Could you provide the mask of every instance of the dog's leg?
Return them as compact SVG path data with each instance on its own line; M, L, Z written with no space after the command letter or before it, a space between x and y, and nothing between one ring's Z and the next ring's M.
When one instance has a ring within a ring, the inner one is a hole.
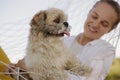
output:
M74 58L75 59L71 58L70 58L66 64L66 69L70 71L72 73L77 75L88 76L89 76L92 70L93 69L88 66L86 66L81 63L79 62L81 61L79 61Z

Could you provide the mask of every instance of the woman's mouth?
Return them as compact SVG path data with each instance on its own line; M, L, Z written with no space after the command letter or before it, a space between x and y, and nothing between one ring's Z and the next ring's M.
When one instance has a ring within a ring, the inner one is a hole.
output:
M97 33L97 32L92 26L88 26L89 31L93 33Z

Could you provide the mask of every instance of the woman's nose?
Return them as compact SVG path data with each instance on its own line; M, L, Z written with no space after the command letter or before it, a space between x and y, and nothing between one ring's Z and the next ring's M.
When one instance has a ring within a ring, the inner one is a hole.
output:
M99 28L100 25L100 21L97 20L93 22L93 27L98 28Z

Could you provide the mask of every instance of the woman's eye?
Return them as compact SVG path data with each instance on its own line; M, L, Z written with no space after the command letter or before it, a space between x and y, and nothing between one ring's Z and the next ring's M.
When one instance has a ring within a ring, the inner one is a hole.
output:
M58 18L53 21L56 23L60 23L60 19Z
M101 23L103 27L108 27L110 25L106 22L102 21Z
M92 15L93 20L94 19L97 19L98 17L94 15Z
M108 27L108 24L105 23L101 24L105 27Z

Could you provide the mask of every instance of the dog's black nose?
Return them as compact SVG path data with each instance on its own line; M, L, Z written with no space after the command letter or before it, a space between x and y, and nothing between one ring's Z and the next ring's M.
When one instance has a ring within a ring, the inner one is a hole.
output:
M67 22L62 23L66 26L64 27L68 27L69 23L68 25L68 22Z

